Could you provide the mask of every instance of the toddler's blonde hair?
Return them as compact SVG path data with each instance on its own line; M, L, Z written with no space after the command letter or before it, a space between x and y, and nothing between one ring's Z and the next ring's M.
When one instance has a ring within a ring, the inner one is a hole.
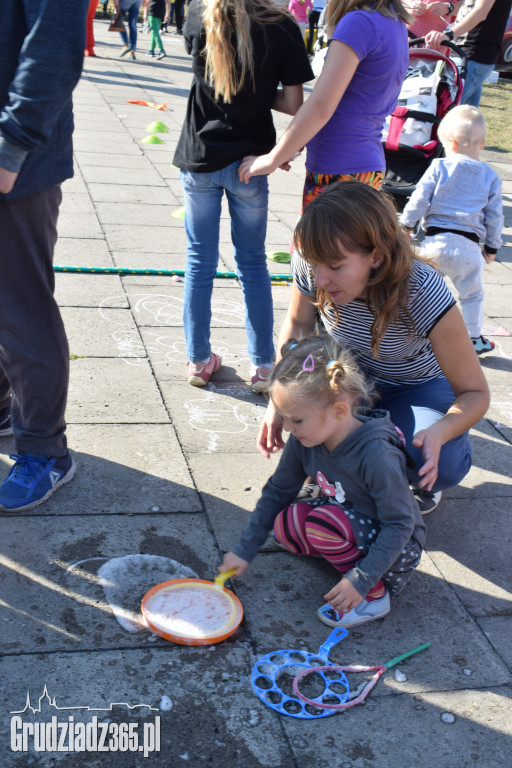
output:
M460 105L455 107L447 113L438 126L438 136L444 147L450 139L456 140L461 148L468 147L476 143L480 143L485 140L486 128L485 120L480 110L473 106L469 105Z
M332 403L343 393L349 396L352 408L362 404L371 405L374 398L373 384L367 379L359 368L353 354L345 347L338 344L327 335L311 336L299 341L291 338L282 348L283 357L274 369L270 379L268 390L271 397L273 386L277 383L283 386L293 388L298 396L317 402Z

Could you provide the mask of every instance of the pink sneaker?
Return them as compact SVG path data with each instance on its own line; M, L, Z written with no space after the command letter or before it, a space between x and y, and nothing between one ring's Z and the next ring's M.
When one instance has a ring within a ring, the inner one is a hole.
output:
M208 363L194 363L188 362L188 383L194 386L203 386L207 384L212 374L218 372L220 369L222 364L222 360L220 356L212 352Z
M252 369L253 374L251 378L251 390L256 393L264 392L267 388L269 381L269 379L273 369L273 365L271 366L262 366Z

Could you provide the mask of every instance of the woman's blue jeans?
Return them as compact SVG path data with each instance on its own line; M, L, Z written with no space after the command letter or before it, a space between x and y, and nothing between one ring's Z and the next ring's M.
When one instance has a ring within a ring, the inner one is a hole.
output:
M183 317L188 359L196 363L206 360L211 353L210 341L211 303L213 284L219 258L219 235L222 198L226 192L231 222L231 235L237 274L242 286L245 303L245 322L248 338L248 349L251 362L257 366L273 363L274 357L273 332L273 312L270 277L267 267L265 245L268 205L268 181L266 176L252 177L247 185L238 179L239 160L218 171L207 173L180 172L185 204L185 226L187 238L187 254Z
M416 469L409 468L407 473L409 481L413 487L417 487L420 480L416 470L425 463L421 450L412 444L414 434L442 417L455 401L455 395L449 383L443 376L417 384L398 384L375 382L380 397L374 406L389 411L392 422L401 430L405 438L407 451L416 464ZM458 485L470 470L472 459L472 450L469 436L467 431L443 445L440 455L438 476L432 491L441 491Z
M123 17L125 17L128 12L128 23L130 40L128 40L128 34L124 31L119 33L125 46L129 41L132 52L136 50L137 38L137 24L141 2L141 0L135 0L128 6L123 4L121 7Z
M467 60L467 76L465 82L461 100L461 104L466 104L478 107L479 105L482 93L482 87L484 82L494 69L494 65L485 64L472 60Z

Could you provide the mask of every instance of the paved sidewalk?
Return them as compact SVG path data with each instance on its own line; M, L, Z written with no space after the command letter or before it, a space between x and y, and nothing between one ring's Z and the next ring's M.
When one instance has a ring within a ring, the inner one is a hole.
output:
M493 392L489 414L473 428L474 466L464 483L444 494L440 508L426 518L429 537L419 570L386 619L354 630L330 652L334 664L380 664L429 640L431 647L383 676L365 705L312 723L280 715L265 707L252 692L250 673L257 658L281 648L317 651L330 633L314 615L333 579L326 562L292 557L267 544L244 579L232 587L244 605L245 621L226 642L205 648L176 646L132 624L143 594L155 584L172 577L181 563L206 580L214 577L221 554L233 544L275 463L257 454L254 442L266 402L250 392L241 289L236 280L216 280L213 304L212 340L225 365L210 387L198 391L187 385L182 320L183 282L172 278L58 273L57 294L70 340L71 381L67 414L69 443L78 467L77 477L44 505L24 514L2 516L2 767L117 768L407 768L511 768L512 725L512 336L492 335L498 350L481 360ZM95 23L98 59L87 59L75 97L76 176L65 184L56 265L184 269L185 242L178 171L170 164L184 115L190 79L190 62L179 36L164 36L168 58L155 62L143 57L148 37L141 33L136 63L117 58L120 38L99 21ZM14 711L22 723L63 722L133 724L150 737L160 717L160 752L34 752L32 739L12 752L9 734ZM498 260L485 270L487 333L512 332L512 154L488 152L485 157L503 178L507 229ZM300 202L304 164L297 160L291 172L272 175L267 251L287 250ZM147 124L159 119L169 128L162 145L142 144ZM221 269L234 270L226 215L221 225ZM276 332L288 303L289 286L274 286ZM0 463L6 470L13 442L0 438ZM168 104L165 112L126 102L128 98ZM281 130L288 119L276 118Z

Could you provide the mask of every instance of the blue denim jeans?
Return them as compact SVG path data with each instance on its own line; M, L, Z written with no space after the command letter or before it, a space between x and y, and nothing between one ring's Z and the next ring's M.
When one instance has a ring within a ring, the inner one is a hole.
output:
M125 31L119 33L125 46L129 42L132 51L136 51L137 39L137 24L141 2L141 0L134 0L129 6L127 1L121 5L122 13L124 18L126 17L126 13L128 13L128 23L130 40L128 41L128 36Z
M485 64L472 60L467 60L467 76L465 82L461 100L461 104L467 104L478 107L480 102L482 91L482 86L487 77L494 69L494 65L490 64Z
M418 470L425 462L420 448L415 447L412 442L415 433L435 422L447 412L456 398L449 382L443 377L416 384L397 384L376 382L379 398L374 406L389 411L392 422L402 431L405 438L407 451L416 464ZM441 491L459 484L471 468L472 456L472 449L468 433L466 432L444 444L440 452L438 477L432 491ZM413 487L418 487L419 477L414 469L408 468L408 480Z
M273 311L270 279L266 260L265 245L268 205L268 181L266 176L252 177L247 185L238 179L239 160L218 171L207 173L180 172L185 204L185 226L187 238L187 254L183 316L188 358L192 363L206 360L211 352L210 342L211 300L214 280L219 258L219 234L222 198L226 192L231 222L231 235L237 274L242 286L245 303L245 322L248 338L248 349L251 362L257 366L273 363L274 357L273 332Z

